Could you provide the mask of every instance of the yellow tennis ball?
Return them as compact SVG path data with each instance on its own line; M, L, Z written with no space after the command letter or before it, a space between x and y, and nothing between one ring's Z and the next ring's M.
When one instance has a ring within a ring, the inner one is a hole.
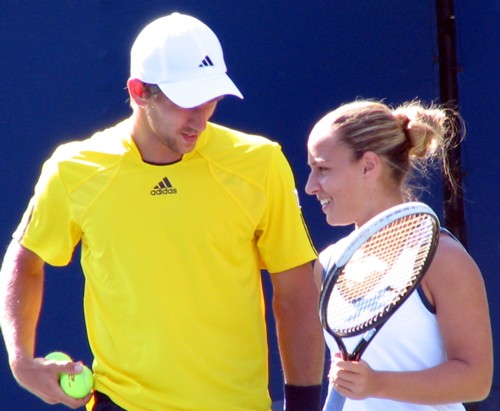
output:
M47 360L64 361L72 361L71 357L63 352L57 351L47 354L45 357Z
M70 397L78 399L85 397L91 392L94 384L93 372L87 367L83 365L83 369L81 373L75 374L61 373L59 377L59 383L64 392ZM71 357L63 352L57 351L49 353L45 358L48 360L61 361L72 361Z
M93 387L94 383L93 373L87 366L83 366L82 372L78 374L74 374L62 373L60 376L60 384L64 392L69 396L73 398L78 399L82 398L88 395L91 391Z

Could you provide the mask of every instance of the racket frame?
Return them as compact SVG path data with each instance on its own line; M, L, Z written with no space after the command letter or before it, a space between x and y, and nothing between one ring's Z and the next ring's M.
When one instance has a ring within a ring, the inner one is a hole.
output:
M333 337L337 344L344 360L358 361L369 344L384 324L402 305L419 285L432 261L436 251L439 237L440 226L439 219L432 209L422 202L408 202L390 208L372 218L350 235L354 235L327 273L321 289L319 305L319 314L321 322L326 331ZM377 317L368 328L363 328L357 331L345 333L341 336L331 329L326 318L327 314L328 301L342 270L356 251L375 234L388 225L402 218L416 214L428 214L434 221L434 228L431 244L428 255L413 286L402 296L398 303L391 306L384 314ZM352 353L348 352L341 338L356 336L363 334L360 341Z

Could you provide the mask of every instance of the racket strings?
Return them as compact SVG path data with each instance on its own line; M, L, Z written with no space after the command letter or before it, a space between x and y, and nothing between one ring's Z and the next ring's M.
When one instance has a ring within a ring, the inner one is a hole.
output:
M426 214L404 217L389 224L371 237L356 251L340 273L332 291L326 312L326 319L329 327L338 334L350 335L361 332L375 322L388 315L403 297L416 286L420 279L420 275L426 262L432 247L433 233L435 221Z

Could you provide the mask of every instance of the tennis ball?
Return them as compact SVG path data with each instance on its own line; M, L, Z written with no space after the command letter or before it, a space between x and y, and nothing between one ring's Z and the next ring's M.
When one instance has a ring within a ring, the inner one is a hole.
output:
M72 360L70 356L62 352L56 351L57 352L52 352L45 356L45 358L48 360L63 361L72 361Z
M83 369L81 373L75 374L61 373L59 377L59 383L64 392L70 397L78 399L85 397L91 392L94 384L93 373L89 368L83 365ZM45 357L47 360L63 361L72 361L71 357L62 352L52 352Z
M93 373L88 367L83 365L83 369L81 373L77 374L73 374L63 373L60 376L60 384L64 392L69 396L73 398L79 399L84 397L88 395L91 391L93 387L94 383Z

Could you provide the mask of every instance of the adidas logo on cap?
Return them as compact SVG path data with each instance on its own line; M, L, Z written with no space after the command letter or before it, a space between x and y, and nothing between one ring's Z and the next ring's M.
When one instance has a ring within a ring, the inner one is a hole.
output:
M168 178L164 177L149 193L153 196L169 194L177 194L177 189L173 187Z
M212 61L208 55L202 60L201 64L199 64L199 67L203 67L214 66L213 62Z

